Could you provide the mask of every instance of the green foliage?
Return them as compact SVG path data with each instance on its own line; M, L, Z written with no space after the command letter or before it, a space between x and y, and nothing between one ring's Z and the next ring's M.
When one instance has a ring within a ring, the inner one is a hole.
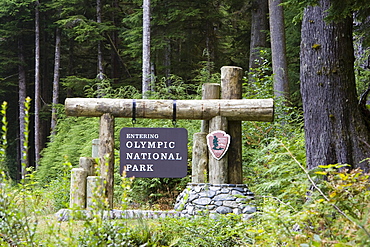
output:
M245 224L237 215L231 215L227 216L220 216L214 219L207 217L166 219L162 223L164 231L172 237L171 243L175 246L183 247L200 246L206 247L229 246L245 246L248 242L253 242L247 235L245 231Z
M147 95L147 98L154 99L191 99L195 96L191 95L197 90L197 85L190 84L186 84L183 80L183 79L178 76L174 75L170 75L170 77L166 78L167 77L160 78L162 79L158 81L152 86L153 90L154 91L149 91Z
M21 160L23 161L21 165L22 167L22 176L24 175L23 172L27 167L27 164L23 162L26 160L27 160L29 147L29 140L30 128L29 130L30 122L30 113L31 103L31 99L30 97L26 97L24 104L24 137L23 144L22 155L21 153L22 158Z
M66 159L74 166L79 165L79 157L91 157L92 140L98 138L99 122L97 118L89 118L67 117L59 120L57 127L57 132L52 141L48 143L48 147L43 150L39 168L37 172L37 177L42 184L46 184L59 177L63 174L64 168L63 164L65 163Z
M1 171L0 186L0 219L1 217L0 226L1 230L0 241L0 246L6 246L6 244L18 246L30 246L34 243L33 239L35 234L35 229L36 225L31 223L30 222L31 216L29 219L25 218L26 212L26 205L29 203L28 198L29 194L25 187L21 188L18 190L11 190L9 181L5 179L5 174Z
M6 151L8 144L7 140L8 124L6 113L7 111L7 102L4 101L1 106L0 116L2 117L1 124L0 150L0 171L3 171L7 173L7 169L8 170L5 164L6 160Z
M112 87L112 80L109 79L105 77L103 80L94 79L96 83L91 86L87 84L84 88L84 89L86 96L87 97L92 98L96 97L113 98L121 98L134 99L142 97L138 90L134 87L130 85L125 86L121 87L115 88Z
M259 50L259 54L260 60L259 62L260 66L256 68L251 69L248 74L248 78L244 78L243 87L243 98L254 99L272 98L274 96L273 89L273 80L271 62L271 51L266 49Z
M83 78L76 76L68 76L64 78L61 78L60 83L65 89L73 91L75 96L80 96L84 95L84 91L86 86L94 84L95 80L93 79Z
M138 220L137 224L133 223L129 224L125 221L121 222L109 221L101 221L101 218L97 217L92 221L87 221L84 226L86 226L78 239L78 246L166 246L168 242L166 238L167 233L161 231L154 225L150 225L145 221L141 219Z

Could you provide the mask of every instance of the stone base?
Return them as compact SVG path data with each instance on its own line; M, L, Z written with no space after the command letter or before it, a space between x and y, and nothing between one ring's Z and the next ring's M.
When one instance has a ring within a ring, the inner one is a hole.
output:
M189 183L185 189L177 198L174 209L181 212L182 216L204 215L207 214L213 215L218 214L224 214L233 213L238 215L242 214L247 218L256 211L256 207L254 205L254 195L245 184L220 184L198 183Z

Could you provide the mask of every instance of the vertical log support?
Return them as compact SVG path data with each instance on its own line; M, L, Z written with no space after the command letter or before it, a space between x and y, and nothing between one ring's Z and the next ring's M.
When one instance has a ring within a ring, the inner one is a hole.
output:
M212 99L220 99L220 94L221 88L220 84L214 83L206 83L202 85L202 98L203 100ZM201 131L207 133L208 133L209 129L209 120L202 120L201 125Z
M201 130L202 132L194 134L193 139L192 167L192 183L205 183L208 179L208 175L209 171L208 166L208 151L206 137L209 132L209 120L202 120L201 125ZM205 83L202 87L202 99L206 100L207 99L220 99L220 84L214 83Z
M111 210L113 207L113 195L114 173L114 116L108 113L106 113L101 116L100 120L99 147L100 167L100 171L101 175L104 179L105 186L104 187L105 192L105 196L108 201L108 205Z
M94 158L88 157L80 157L79 161L79 165L81 169L82 168L86 170L87 174L87 176L95 176L96 170L96 165L97 165Z
M87 178L86 204L86 208L90 210L95 210L104 208L104 201L102 197L104 193L104 187L105 179L100 176L90 176L88 177Z
M98 158L99 156L99 139L93 139L92 142L92 157L94 158Z
M71 175L70 196L70 208L77 209L83 209L85 208L86 200L86 182L87 172L82 168L73 168L71 171Z
M243 184L242 163L242 154L241 121L228 121L228 133L231 137L231 140L228 152L229 153L228 166L228 183L233 184ZM238 67L229 66L225 66L221 68L221 99L242 99L242 82L243 72L242 68Z
M228 180L228 156L229 158L228 152L221 158L223 159L217 160L215 159L209 151L209 182L213 184L225 184L229 183ZM218 116L216 116L209 121L209 132L220 130L227 132L228 128L228 122L226 117Z
M192 182L195 183L204 183L209 179L206 177L208 173L208 149L206 139L207 133L205 132L201 132L199 133L195 133L193 136L193 141L192 162Z

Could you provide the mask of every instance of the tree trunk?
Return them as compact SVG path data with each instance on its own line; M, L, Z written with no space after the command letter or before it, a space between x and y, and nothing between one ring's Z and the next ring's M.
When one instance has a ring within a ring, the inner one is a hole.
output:
M19 142L20 158L21 164L20 169L21 179L25 179L26 169L29 165L28 158L28 144L26 144L25 131L26 130L25 125L26 122L25 117L25 111L26 89L26 70L24 66L25 64L23 41L21 38L19 38L18 45L19 67L18 65L19 77Z
M61 33L59 28L57 28L56 31L55 53L54 64L54 73L53 86L52 107L51 129L51 134L54 135L56 134L56 130L55 130L57 122L57 110L56 106L59 102L59 91L60 65L60 59L61 51L60 53L61 39Z
M303 103L306 140L307 164L309 169L322 165L341 163L342 164L349 164L369 171L369 164L361 161L370 156L370 133L369 128L366 124L364 114L359 110L355 84L354 67L354 53L352 41L352 17L343 18L340 22L325 22L324 19L332 0L321 0L318 6L307 7L304 12L304 16L302 26L301 57L301 91Z
M110 40L112 49L111 50L111 77L114 81L114 85L115 84L119 83L120 78L122 74L121 72L120 65L120 59L119 52L118 54L116 48L118 45L118 30L114 30L110 32ZM119 18L116 17L116 15L119 10L118 0L112 0L111 20L114 26L119 26L119 22L120 22ZM125 68L123 64L122 69Z
M285 34L284 15L284 11L282 6L280 6L283 0L269 0L270 26L271 45L272 57L272 63L274 78L274 95L277 97L282 97L286 100L289 100L289 90L288 71L286 55L286 43Z
M99 39L98 44L98 72L97 79L100 81L104 79L104 75L103 60L102 47L102 43ZM102 23L102 7L101 0L97 0L96 4L97 4L96 8L97 14L97 22L98 24Z
M143 3L143 52L142 57L143 55L142 64L142 92L143 98L146 98L145 94L149 91L151 79L150 73L151 69L150 56L150 0L144 0Z
M249 68L256 68L261 66L261 62L260 51L261 48L267 48L267 40L268 20L267 16L268 12L268 0L254 0L252 3L251 22L252 20L251 27L251 36L250 49L249 64Z
M166 45L164 49L164 62L165 72L166 84L167 86L171 86L171 77L170 79L171 73L171 42L169 39L166 41Z
M38 168L39 158L40 160L41 144L40 121L41 96L41 91L40 68L40 28L39 5L40 5L39 1L36 1L35 16L35 97L34 101L35 103L34 130L35 160L36 169Z

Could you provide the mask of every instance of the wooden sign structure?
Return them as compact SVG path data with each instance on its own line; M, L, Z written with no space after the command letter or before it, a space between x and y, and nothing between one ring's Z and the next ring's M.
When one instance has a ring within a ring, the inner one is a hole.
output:
M274 114L274 104L272 99L241 99L242 77L242 69L238 67L226 66L221 68L221 84L204 84L203 100L176 100L176 119L195 119L202 120L202 132L194 135L194 146L196 150L193 149L193 182L203 182L207 179L201 174L205 174L203 167L208 165L210 183L221 184L225 183L236 184L242 183L241 144L241 121L272 121ZM129 99L85 98L66 98L65 103L65 111L68 116L100 117L99 144L100 170L101 175L105 180L105 192L110 208L113 207L114 148L114 118L119 117L131 118L133 101ZM174 105L173 100L155 100L137 99L135 102L137 118L166 119L173 119ZM219 160L207 156L206 134L219 130L224 131L231 136L231 140L228 152ZM221 99L219 99L221 90Z

